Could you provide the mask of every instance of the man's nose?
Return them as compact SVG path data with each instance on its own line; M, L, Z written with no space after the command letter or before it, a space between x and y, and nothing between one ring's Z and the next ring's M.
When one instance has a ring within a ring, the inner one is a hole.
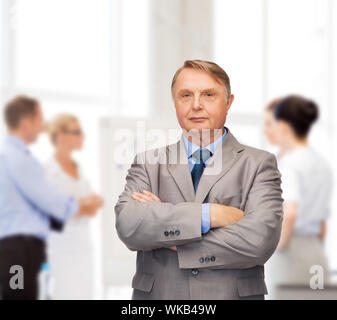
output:
M200 99L200 95L195 95L193 102L193 108L194 110L198 110L202 108L201 102Z

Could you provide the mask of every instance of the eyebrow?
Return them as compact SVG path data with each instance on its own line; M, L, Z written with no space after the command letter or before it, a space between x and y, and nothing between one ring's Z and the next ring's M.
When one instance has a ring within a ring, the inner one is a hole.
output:
M216 91L216 89L214 88L207 88L209 89L205 89L201 91L203 93L209 91Z
M185 88L184 89L180 89L178 92L178 93L185 92L192 92L193 90ZM203 89L201 92L203 93L209 91L216 91L216 89L214 88L206 88L208 89Z

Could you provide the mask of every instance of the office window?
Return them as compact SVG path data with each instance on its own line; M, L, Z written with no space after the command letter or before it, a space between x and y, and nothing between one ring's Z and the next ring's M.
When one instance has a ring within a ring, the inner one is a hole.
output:
M214 53L215 61L227 72L231 79L232 91L235 96L235 100L231 112L240 112L244 111L252 113L258 113L261 109L263 102L262 98L263 76L263 18L262 14L263 0L215 0L214 15Z
M149 47L148 22L149 0L142 1L128 0L58 0L18 0L16 6L15 42L13 55L15 70L15 87L26 92L30 90L52 94L64 95L68 96L104 100L109 100L115 110L126 115L146 115L149 109L148 102Z
M4 37L3 30L3 25L4 21L3 16L3 6L1 2L0 4L0 65L2 66L3 59L2 61L3 55L3 50L4 52L3 43L3 35ZM0 86L2 83L2 77L0 74Z
M4 59L5 47L4 49L5 43L5 30L4 26L5 22L5 12L4 3L2 2L0 2L0 71L1 69L0 76L0 90L4 84L5 77L4 74L5 70L3 69L5 68ZM0 91L0 102L1 100L1 89Z
M123 98L123 108L119 109L119 115L127 115L132 116L143 115L147 115L149 111L149 74L151 70L149 63L150 58L149 27L149 18L150 0L121 0L121 12L123 17L120 31L121 33L121 49L122 55L120 56L121 70L119 81L121 82L121 95Z
M268 1L268 72L267 76L268 82L268 98L291 93L296 93L311 97L317 101L321 107L323 120L327 120L328 114L324 112L328 108L329 100L329 67L331 64L329 46L329 20L328 1L322 0L283 0L281 1Z
M109 32L111 28L109 19L110 15L110 0L60 0L56 1L50 0L17 0L17 17L15 35L15 50L14 54L15 72L15 85L19 88L46 90L56 92L105 97L109 96L111 83L109 74L111 67L110 42Z

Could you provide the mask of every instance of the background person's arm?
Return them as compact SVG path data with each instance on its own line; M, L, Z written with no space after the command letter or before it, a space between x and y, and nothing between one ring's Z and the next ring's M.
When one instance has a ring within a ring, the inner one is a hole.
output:
M74 215L79 211L85 210L85 208L80 208L79 203L74 198L65 196L59 193L53 188L47 182L43 168L33 157L22 157L18 155L12 159L6 159L6 167L13 182L25 198L30 202L32 206L36 206L41 212L54 218L58 221L64 222Z
M320 241L324 241L327 233L327 224L326 220L322 220L320 226L320 232L318 238L319 236Z
M102 207L104 202L102 198L99 196L95 194L91 194L91 195L85 197L78 200L79 205L79 209L76 214L75 217L91 216L95 216L98 210L98 209Z
M177 246L177 250L180 268L212 268L217 269L221 268L228 269L234 268L239 269L251 268L257 265L263 265L269 258L276 248L279 241L281 229L283 212L281 192L280 186L281 182L276 160L273 155L269 154L260 164L246 202L245 211L245 215L241 220L226 227L211 230L205 235L201 241L183 245Z
M292 236L296 220L298 207L297 203L293 202L286 202L284 206L284 214L283 218L282 229L280 239L278 246L278 249L285 249L289 243Z

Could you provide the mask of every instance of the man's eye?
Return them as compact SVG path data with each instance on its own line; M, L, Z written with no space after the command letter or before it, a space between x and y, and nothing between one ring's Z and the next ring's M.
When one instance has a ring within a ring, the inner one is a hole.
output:
M214 95L211 93L206 93L206 96L210 97Z
M183 97L189 97L191 95L189 94L183 94Z

